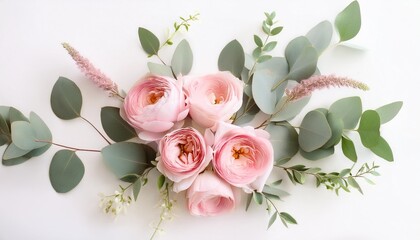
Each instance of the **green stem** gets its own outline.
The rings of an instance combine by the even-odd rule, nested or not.
[[[111,144],[111,143],[98,129],[88,120],[82,116],[79,117],[82,119],[92,126],[96,131],[97,132],[98,132],[103,139],[109,144]]]
[[[90,149],[78,148],[68,146],[61,144],[55,143],[50,141],[42,140],[35,140],[35,142],[39,142],[46,143],[61,147],[67,149],[75,151],[79,151],[92,152],[101,152],[101,150]]]

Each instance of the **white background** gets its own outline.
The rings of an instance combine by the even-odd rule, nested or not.
[[[59,43],[67,41],[126,90],[140,77],[147,72],[146,64],[149,60],[141,49],[136,28],[143,26],[153,31],[162,40],[165,36],[165,32],[178,17],[199,12],[201,20],[193,25],[188,33],[180,36],[189,39],[195,58],[192,74],[201,75],[217,71],[217,57],[224,45],[236,37],[248,53],[253,50],[252,34],[262,34],[260,28],[264,11],[276,11],[284,30],[276,39],[280,42],[273,55],[283,55],[285,45],[294,37],[305,34],[313,26],[323,20],[332,20],[350,1],[325,0],[311,1],[296,0],[234,1],[219,0],[209,1],[176,0],[135,1],[87,0],[62,1],[52,0],[32,1],[0,0],[0,105],[13,105],[28,115],[30,111],[35,111],[44,119],[52,131],[56,142],[73,146],[99,149],[107,144],[82,120],[63,121],[54,116],[49,106],[49,96],[53,85],[60,75],[74,80],[81,89],[84,99],[82,114],[100,127],[99,111],[102,106],[119,104],[84,78]],[[358,36],[348,43],[359,46],[365,51],[356,51],[341,47],[329,50],[320,57],[319,67],[323,73],[350,77],[366,83],[372,88],[368,93],[352,90],[330,90],[317,92],[304,112],[317,107],[327,107],[335,100],[345,96],[361,95],[365,109],[376,108],[386,103],[403,100],[405,105],[399,115],[391,122],[383,126],[382,133],[394,150],[395,163],[389,163],[360,148],[360,160],[381,164],[379,171],[382,175],[374,178],[375,186],[360,182],[366,194],[362,195],[356,191],[338,196],[322,188],[316,188],[311,180],[303,186],[293,186],[286,178],[283,188],[292,195],[277,205],[282,210],[291,213],[300,223],[287,229],[278,221],[270,230],[266,230],[268,218],[264,208],[254,205],[245,213],[243,203],[233,212],[223,216],[210,218],[192,217],[186,212],[184,197],[178,196],[174,220],[163,225],[165,232],[157,239],[317,239],[327,240],[342,239],[420,239],[420,187],[418,175],[420,164],[418,157],[419,131],[417,119],[419,115],[418,82],[420,27],[420,0],[361,0],[362,28]],[[59,148],[53,147],[45,154],[21,165],[10,167],[0,166],[0,239],[148,239],[159,216],[159,196],[153,180],[141,193],[139,201],[131,205],[128,213],[115,219],[102,213],[98,206],[98,192],[112,193],[120,183],[103,164],[98,153],[79,153],[86,169],[82,183],[69,193],[57,194],[50,185],[48,174],[50,159]],[[345,159],[338,147],[336,156],[313,163],[296,156],[289,164],[317,165],[330,172],[351,166],[351,162]],[[164,49],[164,58],[169,59],[174,47]],[[300,115],[295,122],[299,124]]]

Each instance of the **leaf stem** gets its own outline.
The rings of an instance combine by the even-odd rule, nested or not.
[[[55,143],[50,141],[42,140],[35,140],[35,142],[39,142],[46,143],[61,147],[67,149],[75,151],[79,151],[92,152],[101,152],[100,150],[92,149],[88,149],[72,147],[61,144]]]
[[[88,120],[82,116],[79,117],[82,119],[92,126],[96,131],[97,132],[98,132],[103,139],[109,144],[111,144],[111,143],[98,129]]]

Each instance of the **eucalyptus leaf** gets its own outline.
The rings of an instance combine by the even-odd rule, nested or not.
[[[364,112],[363,113],[360,122],[359,127],[357,130],[360,136],[363,146],[370,148],[378,144],[378,143],[380,139],[380,117],[378,113],[376,111],[372,110],[368,110]]]
[[[25,162],[33,157],[39,156],[40,155],[47,151],[50,148],[51,144],[47,144],[47,145],[40,148],[35,149],[29,152],[22,156],[14,158],[6,159],[4,159],[5,155],[3,155],[2,164],[5,166],[11,166],[20,164],[24,162]]]
[[[54,155],[50,165],[49,171],[49,175],[50,181],[55,191],[59,193],[64,193],[68,192],[78,185],[82,179],[84,175],[85,169],[83,163],[74,151],[66,150],[60,150]]]
[[[378,143],[374,146],[370,147],[370,150],[378,156],[386,160],[391,162],[394,161],[392,150],[387,142],[384,138],[380,137]]]
[[[256,35],[254,35],[254,40],[255,44],[259,47],[263,47],[263,43],[260,37]]]
[[[113,141],[118,142],[125,141],[133,138],[137,136],[136,131],[121,117],[120,113],[120,109],[116,107],[112,107],[108,106],[101,109],[101,120],[102,126],[106,133]]]
[[[22,149],[18,147],[12,142],[6,149],[3,155],[3,160],[7,160],[20,157],[25,155],[31,151],[31,149],[27,150]]]
[[[297,224],[297,221],[289,214],[285,212],[281,212],[280,215],[281,219],[282,219],[288,223],[291,224]]]
[[[116,176],[120,178],[128,174],[141,174],[149,167],[151,167],[150,161],[154,160],[154,156],[153,159],[148,152],[150,147],[146,146],[146,145],[129,142],[121,142],[106,146],[101,151],[105,163]]]
[[[142,178],[139,177],[134,183],[132,187],[133,194],[135,202],[136,201],[137,201],[138,196],[140,192],[142,184]]]
[[[257,204],[261,205],[263,202],[263,195],[259,192],[254,191],[253,194],[253,199]]]
[[[296,117],[309,102],[309,101],[311,97],[310,96],[304,97],[295,101],[289,102],[286,103],[287,99],[287,97],[285,96],[281,98],[281,100],[277,103],[276,107],[277,111],[271,118],[271,121],[287,121],[291,120]]]
[[[24,121],[29,122],[29,119],[23,115],[24,114],[15,108],[14,107],[10,107],[9,114],[9,120],[10,124],[16,121]]]
[[[329,112],[334,114],[334,115],[342,120],[344,124],[344,129],[354,129],[359,121],[360,118],[362,113],[362,103],[360,97],[356,96],[352,97],[349,97],[338,100],[331,105],[329,109]]]
[[[349,139],[348,138],[343,136],[342,139],[342,150],[344,155],[349,159],[354,162],[358,161],[357,160],[357,155],[353,141]]]
[[[308,78],[314,74],[317,68],[318,57],[318,53],[316,49],[310,46],[307,46],[297,58],[295,63],[290,67],[288,76],[287,77],[288,79],[295,80],[299,82],[304,79]]]
[[[333,30],[332,24],[328,21],[323,21],[318,24],[309,31],[306,35],[307,39],[310,41],[313,46],[317,51],[319,56],[327,47],[328,47],[331,41]]]
[[[264,193],[262,194],[268,194],[278,196],[280,200],[282,198],[290,195],[289,193],[278,188],[272,187],[268,186],[270,185],[265,185],[262,192]]]
[[[80,90],[74,82],[64,77],[59,77],[52,89],[51,98],[50,100],[52,109],[56,116],[61,119],[68,120],[80,117],[80,115],[82,104],[82,96]]]
[[[330,139],[324,144],[323,148],[329,148],[334,146],[340,142],[342,135],[344,127],[344,123],[342,119],[338,118],[334,113],[328,113],[327,116],[327,120],[332,132],[332,135]]]
[[[141,45],[143,49],[147,54],[151,55],[155,55],[158,53],[160,45],[159,39],[155,36],[152,32],[145,28],[139,27],[138,30],[138,34]]]
[[[38,140],[50,142],[52,141],[52,136],[51,132],[48,127],[45,123],[36,113],[32,112],[30,114],[30,123],[35,133],[35,136],[37,139]],[[42,145],[46,145],[44,142]]]
[[[267,52],[271,51],[277,46],[277,42],[275,41],[273,41],[268,43],[264,46],[263,51]]]
[[[42,142],[38,142],[39,138],[37,138],[36,133],[32,126],[31,127],[31,123],[24,121],[14,121],[11,126],[12,140],[15,145],[19,148],[23,150],[31,150],[45,146],[47,143]]]
[[[287,122],[276,124],[270,123],[265,130],[270,133],[270,141],[273,147],[274,151],[274,157],[275,161],[283,159],[290,159],[298,152],[299,148],[298,139],[298,135],[295,129]]]
[[[162,174],[158,177],[157,181],[157,185],[158,189],[160,189],[164,186],[166,179],[166,177]]]
[[[299,151],[302,157],[303,157],[308,160],[313,160],[313,161],[322,159],[332,155],[333,153],[334,155],[334,147],[333,147],[326,149],[321,148],[310,152],[307,152],[302,149]]]
[[[0,115],[0,146],[1,146],[11,141],[11,135],[9,127],[6,121],[3,117],[4,116]]]
[[[172,68],[176,76],[181,75],[187,75],[191,70],[193,63],[193,53],[189,44],[187,40],[183,39],[178,45],[173,55],[171,63]]]
[[[9,120],[9,115],[10,107],[8,106],[0,106],[0,114],[3,118],[4,119],[5,119],[7,123],[8,118]]]
[[[306,37],[302,36],[298,36],[300,37],[295,38],[289,42],[285,49],[285,57],[290,67],[290,68],[294,65],[295,65],[299,57],[302,53],[306,47],[308,47],[312,45],[310,41]]]
[[[332,136],[332,132],[327,120],[324,114],[318,111],[310,111],[306,115],[302,121],[300,128],[299,136],[298,138],[300,147],[306,152],[311,152],[323,146]]]
[[[284,93],[285,88],[287,84],[287,81],[285,81],[274,91],[272,91],[272,87],[278,80],[283,78],[287,75],[288,67],[286,60],[283,58],[275,57],[271,59],[259,65],[259,66],[253,77],[252,91],[253,97],[256,103],[263,113],[272,114],[276,112],[276,106],[280,100]]]
[[[361,18],[360,7],[358,1],[354,1],[348,5],[345,9],[338,14],[335,20],[335,25],[339,34],[340,38],[340,42],[346,41],[351,39],[355,37],[358,33],[360,31],[361,25]]]
[[[241,45],[237,40],[232,40],[234,41],[229,42],[222,50],[219,56],[218,63],[218,67],[220,71],[229,71],[235,76],[239,78],[241,77],[241,74],[244,67],[245,61],[245,56],[244,51]]]
[[[269,229],[276,220],[278,215],[278,213],[276,212],[274,213],[273,213],[269,220],[268,226],[267,229]]]
[[[403,102],[401,101],[397,101],[383,106],[375,110],[379,115],[381,124],[387,123],[388,122],[394,118],[397,115],[401,108],[403,104]]]
[[[355,177],[350,177],[352,176],[348,177],[348,181],[349,185],[353,187],[354,188],[356,188],[362,195],[363,193],[363,192],[360,186],[354,178]]]
[[[156,75],[161,76],[165,76],[173,78],[174,77],[172,71],[170,67],[166,65],[154,63],[152,62],[148,62],[147,65],[150,73]]]

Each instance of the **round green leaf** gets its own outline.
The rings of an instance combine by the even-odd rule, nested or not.
[[[292,119],[298,115],[302,110],[309,102],[311,96],[307,96],[295,101],[289,102],[287,102],[285,106],[284,104],[287,100],[287,97],[282,97],[282,99],[278,102],[276,107],[277,111],[277,113],[271,117],[271,121],[288,121]],[[291,81],[290,79],[289,82]]]
[[[332,24],[328,21],[323,21],[318,24],[309,31],[306,35],[307,39],[310,41],[313,46],[317,51],[319,56],[327,47],[328,47],[331,41],[333,30]]]
[[[11,141],[11,135],[9,127],[6,121],[0,113],[0,146],[1,146]]]
[[[38,142],[36,141],[41,139],[37,138],[36,133],[34,129],[31,124],[31,123],[23,121],[14,121],[11,126],[12,140],[15,145],[19,148],[23,150],[30,150],[42,147],[46,145],[48,143]]]
[[[285,52],[285,57],[290,67],[290,68],[294,65],[295,65],[299,57],[302,53],[305,48],[311,46],[310,42],[307,37],[302,36],[300,36],[290,41],[286,47]]]
[[[287,79],[289,79],[299,81],[308,78],[314,74],[317,68],[318,54],[317,50],[314,48],[310,46],[309,46],[304,49],[303,50],[296,60],[296,61],[290,68],[289,73]]]
[[[363,146],[369,148],[374,146],[377,145],[380,139],[380,119],[379,115],[376,111],[372,110],[368,110],[364,112],[363,113],[360,122],[359,127],[357,130],[360,136]]]
[[[80,90],[74,82],[64,77],[59,77],[57,81],[53,87],[50,100],[52,109],[56,116],[62,119],[67,120],[76,118],[80,117],[80,113],[82,105],[82,96]]]
[[[299,148],[298,139],[298,135],[295,129],[287,122],[281,122],[283,123],[273,124],[274,123],[269,124],[265,130],[270,133],[270,141],[273,147],[274,151],[274,161],[280,161],[284,159],[290,159],[297,153]]]
[[[109,145],[102,149],[101,153],[106,164],[115,175],[119,178],[121,178],[129,174],[142,174],[144,170],[152,166],[149,162],[155,159],[155,153],[153,154],[149,146],[144,145],[130,142],[121,142],[115,144]]]
[[[120,109],[116,107],[103,107],[101,110],[101,120],[102,126],[106,133],[113,141],[118,142],[124,141],[128,140],[137,136],[135,131],[120,115]]]
[[[45,123],[36,113],[32,112],[30,114],[30,123],[35,133],[35,137],[39,140],[47,141],[51,142],[52,140],[52,136],[51,132],[48,127]]]
[[[334,154],[334,147],[333,147],[326,149],[321,148],[310,152],[307,152],[302,149],[299,151],[302,157],[303,157],[308,160],[317,160],[325,158]]]
[[[172,69],[176,76],[181,75],[187,75],[191,70],[193,63],[193,53],[189,44],[187,40],[183,39],[178,45],[173,55],[171,63]]]
[[[218,61],[218,67],[220,71],[229,71],[235,76],[240,79],[245,62],[245,58],[244,51],[241,45],[237,40],[232,40],[234,41],[229,42],[222,50],[219,56]]]
[[[167,76],[173,78],[173,74],[171,69],[169,66],[161,64],[154,63],[152,62],[148,62],[147,65],[151,74],[162,76]]]
[[[3,160],[7,160],[20,157],[23,156],[31,151],[32,150],[25,150],[18,147],[12,142],[6,149],[3,155]]]
[[[84,175],[85,169],[83,163],[74,151],[66,150],[60,150],[54,155],[50,165],[49,171],[49,175],[50,181],[55,191],[59,193],[64,193],[68,192],[78,185],[82,179]]]
[[[23,115],[23,113],[16,109],[17,108],[11,107],[9,111],[9,117],[10,123],[12,123],[16,121],[24,121],[29,122],[29,119]]]
[[[332,133],[332,135],[330,139],[324,144],[323,148],[329,148],[334,146],[340,142],[343,131],[344,125],[343,120],[337,117],[336,117],[334,113],[328,113],[326,117],[327,117],[328,123],[331,129]]]
[[[345,9],[338,14],[335,20],[335,25],[337,29],[340,36],[340,42],[346,41],[351,39],[355,37],[358,33],[361,27],[361,16],[359,3],[356,1],[354,1],[348,5]]]
[[[359,121],[360,118],[362,113],[362,103],[360,97],[356,96],[352,97],[349,97],[341,99],[335,102],[330,106],[329,111],[331,113],[332,113],[338,118],[342,119],[342,120],[344,124],[344,129],[354,129]]]
[[[403,102],[401,101],[397,101],[383,106],[375,110],[379,115],[380,117],[381,124],[387,123],[388,122],[394,118],[397,115],[401,108],[403,104]]]
[[[357,155],[353,141],[345,137],[342,137],[342,150],[344,155],[349,159],[354,162],[358,161],[357,160]]]
[[[371,147],[370,146],[370,150],[378,156],[386,160],[391,162],[394,161],[392,150],[389,145],[384,138],[380,137],[378,142],[375,146]]]
[[[314,111],[308,112],[302,121],[300,128],[299,136],[298,138],[299,144],[302,149],[307,152],[311,152],[321,147],[331,138],[332,134],[331,129],[328,123],[327,119],[325,115],[319,111]]]
[[[22,156],[14,158],[6,159],[5,158],[4,159],[5,155],[3,155],[2,164],[5,166],[11,166],[20,164],[30,159],[30,158],[38,156],[42,154],[48,150],[50,148],[51,144],[47,144],[47,145],[40,148],[35,149]],[[6,150],[7,152],[7,149]]]
[[[284,93],[284,91],[287,85],[287,81],[283,81],[283,83],[273,92],[272,89],[273,85],[280,79],[284,78],[287,74],[288,70],[288,66],[285,58],[275,57],[259,65],[257,70],[254,74],[252,84],[252,91],[253,97],[257,105],[263,112],[267,114],[271,114],[275,113],[277,104],[280,100]]]
[[[159,39],[150,31],[144,28],[140,27],[138,29],[138,34],[141,45],[143,49],[146,53],[150,55],[154,55],[158,53],[160,45]]]
[[[3,118],[4,119],[7,121],[9,118],[9,113],[10,107],[6,106],[0,106],[0,114]]]

